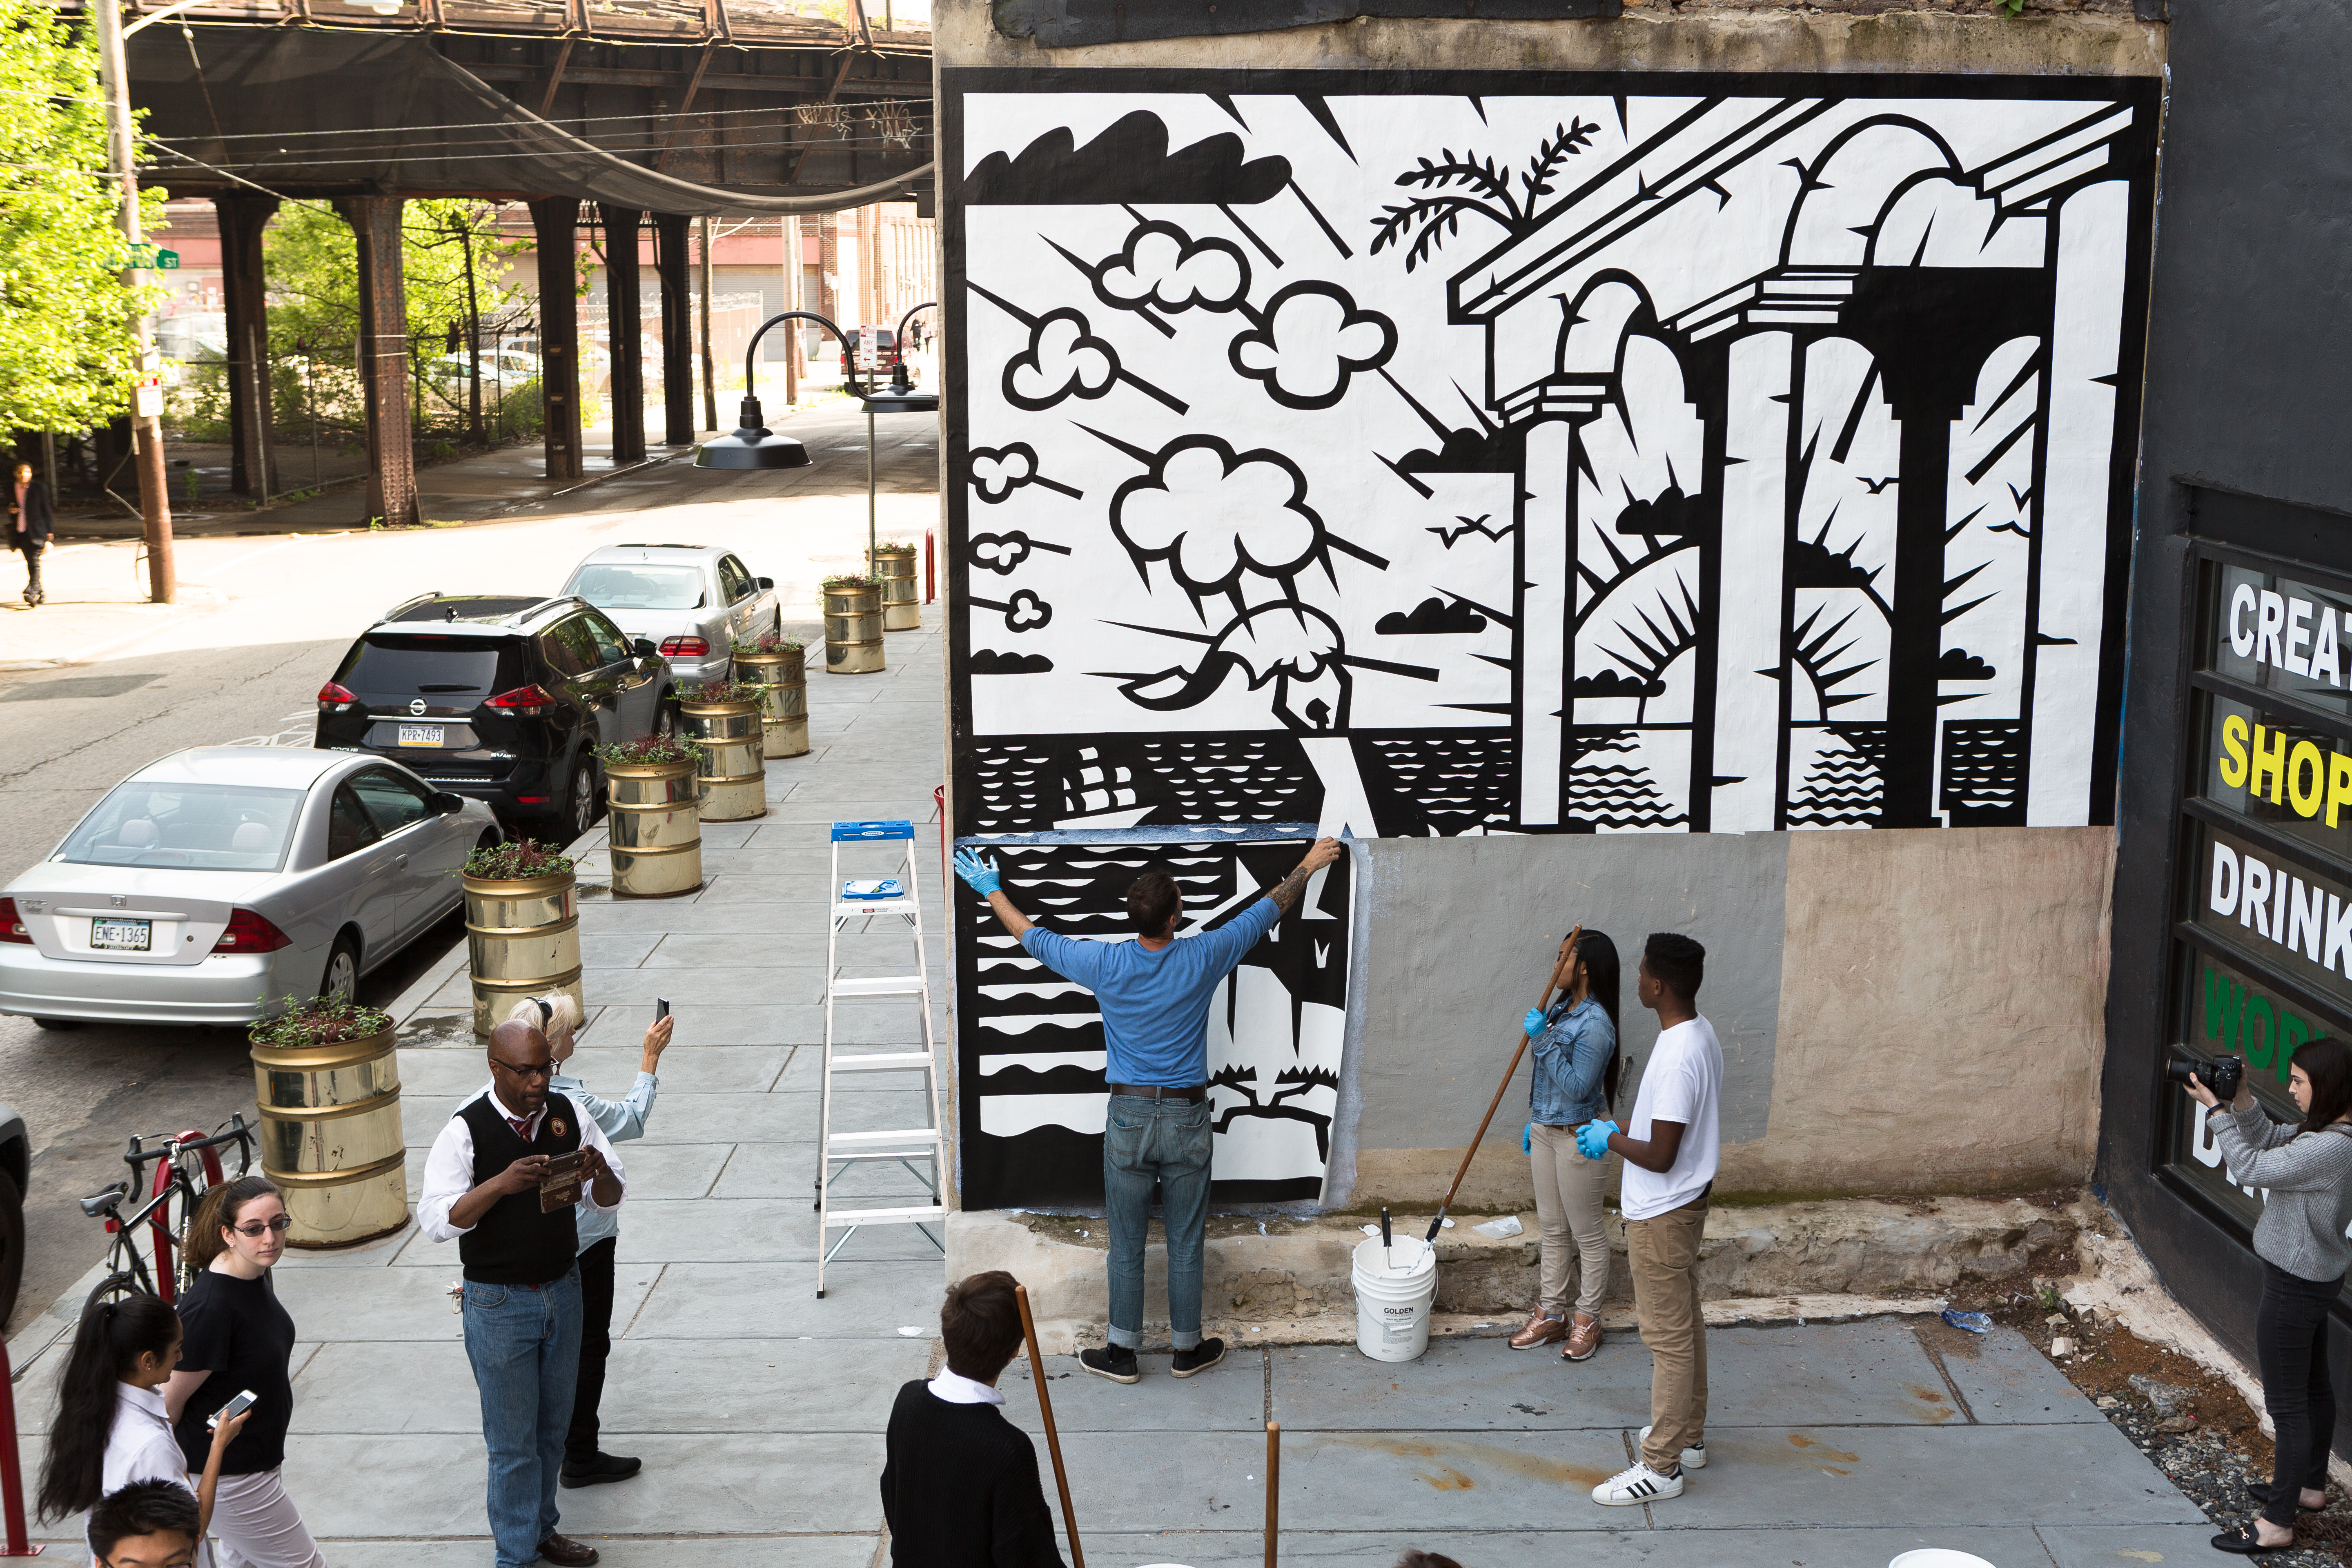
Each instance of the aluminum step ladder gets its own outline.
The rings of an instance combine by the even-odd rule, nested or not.
[[[947,1216],[943,1199],[944,1144],[926,952],[921,926],[911,820],[833,823],[824,1049],[815,1207],[821,1220],[815,1295],[824,1297],[824,1267],[862,1225],[912,1224],[944,1252],[944,1237],[924,1227]],[[833,1127],[833,1098],[836,1073],[920,1072],[929,1125],[896,1130],[835,1132]],[[835,1005],[842,1001],[911,999],[920,1014],[920,1048],[906,1046],[845,1049],[835,1045]],[[922,1184],[929,1203],[861,1208],[841,1206],[829,1193],[835,1179],[862,1163],[896,1161]],[[913,939],[914,972],[908,974],[845,978],[841,973],[840,937],[855,922],[854,935],[877,934],[876,921],[885,922],[879,934],[889,934],[889,921],[902,921]],[[844,877],[844,845],[901,845],[896,875]],[[844,1233],[827,1247],[830,1232]]]

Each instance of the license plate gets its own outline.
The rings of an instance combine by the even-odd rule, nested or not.
[[[398,728],[398,744],[403,747],[441,747],[444,743],[445,727],[437,724],[400,724]]]
[[[152,945],[152,921],[145,920],[107,920],[92,919],[89,946],[95,951],[148,952]]]

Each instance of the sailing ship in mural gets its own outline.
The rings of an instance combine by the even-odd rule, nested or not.
[[[2156,100],[2147,81],[1833,77],[1465,79],[1454,94],[1366,77],[1122,73],[1113,93],[962,72],[945,79],[950,268],[956,829],[961,836],[1311,822],[1367,836],[2076,825],[2109,821]]]

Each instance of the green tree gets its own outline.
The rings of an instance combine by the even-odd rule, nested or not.
[[[0,429],[80,430],[125,412],[132,362],[131,312],[153,301],[132,295],[115,270],[124,249],[119,226],[120,188],[107,177],[107,130],[95,43],[37,0],[0,0]],[[142,192],[143,221],[150,229],[160,225],[165,192]]]

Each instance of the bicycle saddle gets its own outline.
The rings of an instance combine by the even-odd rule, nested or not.
[[[93,1218],[101,1217],[116,1206],[128,1193],[127,1184],[118,1183],[99,1194],[78,1200],[85,1215]]]

